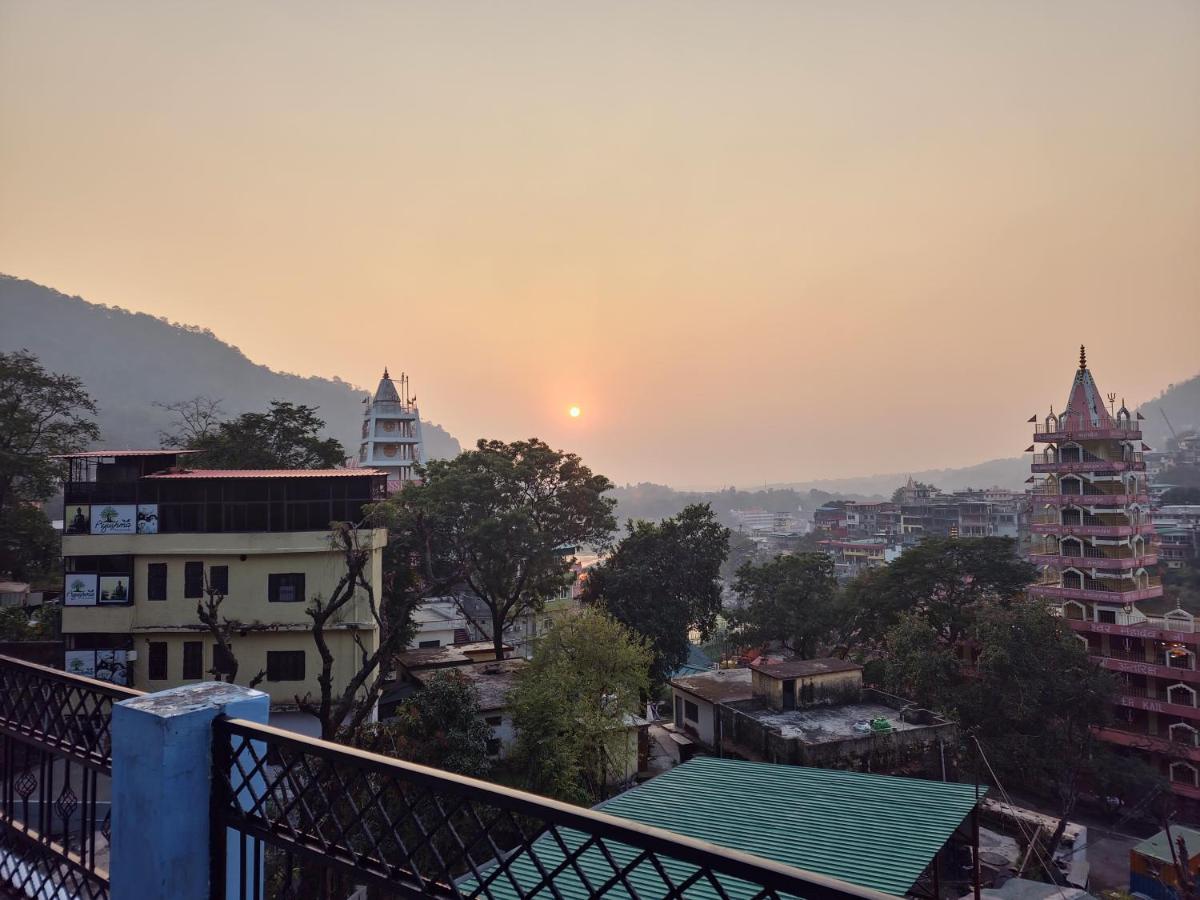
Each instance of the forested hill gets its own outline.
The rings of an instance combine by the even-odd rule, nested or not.
[[[350,454],[358,448],[364,389],[339,380],[279,373],[249,360],[239,349],[224,342],[207,330],[176,324],[148,315],[88,302],[26,280],[0,274],[0,352],[26,348],[37,355],[49,370],[80,376],[99,405],[104,447],[157,447],[159,431],[169,424],[169,414],[153,404],[178,402],[202,395],[220,400],[226,416],[265,409],[275,399],[317,407],[331,435],[341,441]],[[460,449],[458,441],[439,426],[424,421],[422,428],[428,456],[453,457]],[[399,370],[404,361],[380,360]]]

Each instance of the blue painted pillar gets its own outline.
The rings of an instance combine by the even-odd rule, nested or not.
[[[269,696],[262,692],[215,681],[184,686],[121,701],[112,708],[112,755],[113,761],[110,875],[112,900],[166,900],[176,898],[207,898],[210,894],[210,793],[213,719],[222,714],[266,724],[269,712]]]

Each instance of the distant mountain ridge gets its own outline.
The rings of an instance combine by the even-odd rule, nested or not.
[[[909,476],[947,491],[996,486],[1020,491],[1029,475],[1029,458],[1022,456],[992,460],[965,467],[890,473],[839,479],[763,484],[762,489],[816,490],[840,495],[851,494],[879,494],[887,496]],[[1179,433],[1189,430],[1200,430],[1200,374],[1185,381],[1170,385],[1154,399],[1135,407],[1144,417],[1142,423],[1143,441],[1154,450],[1166,450],[1171,426]]]
[[[249,360],[242,352],[205,329],[173,323],[150,315],[93,303],[23,279],[0,274],[0,351],[27,348],[38,355],[49,369],[80,376],[100,406],[103,446],[156,447],[160,430],[169,426],[170,415],[154,405],[204,396],[220,399],[226,416],[263,409],[276,398],[317,407],[327,423],[329,435],[338,438],[352,455],[359,444],[364,389],[343,381],[277,372]],[[888,497],[909,475],[945,490],[990,487],[1021,489],[1029,473],[1027,457],[992,460],[966,467],[877,474],[862,477],[784,482],[743,487],[749,491],[772,489],[821,492],[842,497],[855,495]],[[1177,431],[1200,428],[1200,379],[1199,375],[1168,387],[1159,396],[1140,405],[1145,442],[1155,449],[1165,449],[1170,433],[1163,412]],[[422,422],[427,455],[434,458],[449,458],[460,452],[460,443],[440,426]],[[666,509],[684,501],[665,501],[651,494],[635,499],[633,492],[626,500],[631,511]],[[677,491],[678,498],[716,492]]]
[[[315,406],[327,425],[328,435],[337,438],[352,456],[359,446],[365,389],[343,381],[278,372],[250,360],[239,349],[220,340],[208,330],[178,324],[146,314],[93,303],[23,279],[0,274],[0,351],[27,349],[36,354],[49,370],[80,376],[98,405],[103,447],[157,448],[160,431],[171,424],[170,414],[153,404],[178,402],[202,395],[220,400],[226,417],[266,409],[271,399]],[[461,452],[459,442],[439,425],[422,422],[422,433],[428,457],[449,458]]]

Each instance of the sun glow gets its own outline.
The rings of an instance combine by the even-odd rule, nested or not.
[[[571,406],[568,411],[570,417],[574,418],[578,418],[581,414],[581,410],[579,406]]]

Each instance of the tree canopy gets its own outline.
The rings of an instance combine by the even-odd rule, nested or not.
[[[636,735],[631,736],[627,717],[641,713],[641,700],[648,688],[653,653],[643,638],[601,610],[585,606],[575,614],[557,620],[537,644],[531,662],[518,675],[511,702],[518,738],[513,758],[518,774],[529,790],[577,803],[594,804],[606,796],[610,783],[624,775],[629,754],[636,751]]]
[[[553,449],[535,438],[511,443],[484,440],[452,460],[435,460],[419,470],[423,481],[407,486],[380,506],[381,519],[409,532],[405,542],[424,581],[453,588],[463,614],[490,635],[499,654],[506,631],[528,610],[537,610],[571,583],[572,548],[607,543],[615,526],[612,514],[613,501],[604,496],[612,482],[586,467],[577,455]]]
[[[47,371],[33,354],[24,350],[0,354],[0,573],[8,572],[18,579],[32,581],[45,580],[56,568],[59,554],[58,539],[47,518],[36,505],[54,493],[63,472],[63,463],[52,456],[82,451],[99,438],[99,430],[93,419],[97,409],[79,378]]]
[[[837,594],[833,562],[826,553],[802,553],[777,557],[761,565],[746,563],[737,571],[734,589],[741,601],[742,606],[731,614],[742,645],[752,645],[775,641],[802,658],[813,658],[819,642],[833,626]]]
[[[346,451],[337,439],[321,437],[326,423],[318,416],[315,408],[282,401],[272,401],[268,412],[246,413],[231,420],[197,430],[186,422],[179,426],[189,449],[202,451],[188,463],[198,468],[254,469],[312,469],[338,467],[345,462]]]
[[[97,409],[80,379],[70,375],[48,372],[31,352],[23,350],[0,354],[0,511],[20,502],[40,501],[53,494],[63,470],[61,462],[50,457],[84,450],[100,436],[94,418]]]
[[[697,630],[701,640],[707,640],[721,610],[722,587],[719,573],[728,551],[730,531],[718,523],[708,504],[691,504],[675,516],[657,522],[629,521],[626,534],[610,556],[587,572],[582,597],[584,602],[602,605],[613,617],[649,639],[654,652],[652,680],[661,684],[688,659],[690,630]]]
[[[928,538],[906,551],[888,566],[867,572],[848,585],[845,597],[848,617],[860,643],[878,642],[905,612],[918,611],[943,639],[953,644],[964,634],[978,611],[988,604],[1006,605],[1023,594],[1036,575],[1035,568],[1017,557],[1015,540],[990,537],[961,539]]]
[[[400,708],[394,721],[365,726],[355,737],[356,745],[410,761],[473,777],[484,777],[492,767],[486,748],[491,731],[481,717],[478,694],[469,681],[459,672],[448,670],[433,674],[407,704]]]

